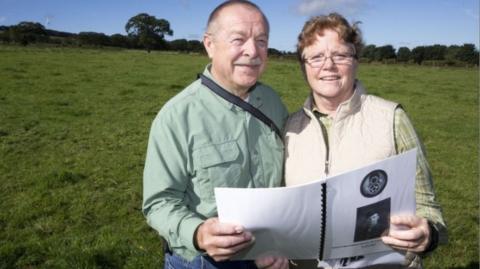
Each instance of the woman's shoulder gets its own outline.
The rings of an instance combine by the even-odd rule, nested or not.
[[[293,113],[289,115],[284,128],[286,134],[290,132],[297,132],[302,129],[305,125],[306,121],[309,121],[309,117],[306,114],[303,108],[300,108],[300,109]]]
[[[382,109],[395,110],[400,104],[394,101],[388,100],[378,96],[370,94],[365,94],[363,100],[364,105],[369,105],[374,107],[377,109]]]

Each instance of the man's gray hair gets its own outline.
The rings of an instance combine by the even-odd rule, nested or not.
[[[267,30],[267,34],[269,34],[269,24],[268,20],[262,10],[255,4],[249,1],[245,0],[228,0],[217,6],[211,13],[208,19],[207,26],[207,32],[210,32],[212,23],[217,19],[220,13],[224,8],[235,5],[242,5],[249,8],[257,10],[262,16],[265,25]]]

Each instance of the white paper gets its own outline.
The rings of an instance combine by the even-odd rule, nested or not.
[[[327,258],[337,258],[354,256],[392,250],[382,242],[380,238],[367,240],[361,240],[354,242],[356,227],[352,229],[352,225],[356,224],[357,217],[360,217],[362,208],[369,210],[368,206],[378,201],[383,201],[390,199],[390,215],[405,214],[415,214],[416,205],[415,200],[416,151],[416,149],[408,152],[362,168],[353,171],[329,178],[327,181],[327,205],[332,205],[327,207],[327,228],[324,257]],[[360,185],[365,175],[374,170],[382,170],[386,172],[388,176],[388,180],[386,185],[382,192],[376,196],[371,198],[364,197],[360,192]],[[384,220],[389,223],[389,219]]]
[[[302,185],[276,188],[214,188],[219,218],[220,222],[239,224],[253,232],[256,240],[253,246],[238,254],[235,259],[254,259],[262,255],[273,253],[292,259],[316,259],[320,257],[322,222],[322,184],[326,182],[327,197],[325,235],[322,256],[324,260],[345,257],[357,256],[372,253],[391,251],[389,247],[383,244],[379,238],[378,233],[373,227],[385,227],[385,220],[392,214],[415,214],[415,193],[416,149],[352,171]],[[361,194],[360,187],[367,174],[377,170],[383,170],[387,176],[385,188],[378,195],[368,198]]]
[[[259,188],[255,189],[237,188],[215,188],[215,194],[219,218],[221,222],[233,223],[242,225],[253,233],[256,241],[252,248],[240,256],[248,260],[270,251],[292,258],[306,259],[318,256],[321,220],[321,184],[313,184],[290,188]]]

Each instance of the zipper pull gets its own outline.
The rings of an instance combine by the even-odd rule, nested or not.
[[[329,160],[326,160],[325,163],[325,175],[328,175],[329,171]]]

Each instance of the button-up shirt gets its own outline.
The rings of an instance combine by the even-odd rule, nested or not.
[[[201,253],[194,247],[193,238],[196,228],[206,219],[217,215],[214,193],[214,187],[236,187],[247,188],[280,186],[283,172],[283,143],[273,130],[247,112],[220,97],[197,80],[165,104],[154,120],[151,128],[144,171],[144,187],[143,211],[149,225],[159,232],[167,241],[172,251],[186,259],[190,260]],[[282,129],[288,113],[278,95],[270,88],[259,82],[248,96],[249,103],[261,111],[275,123],[278,128]],[[203,75],[213,79],[207,67]]]

